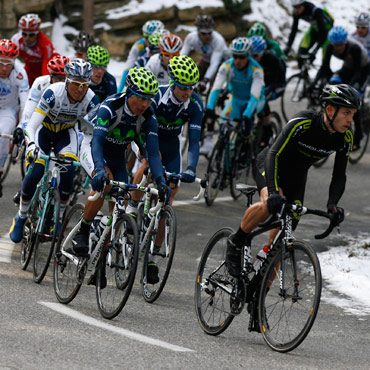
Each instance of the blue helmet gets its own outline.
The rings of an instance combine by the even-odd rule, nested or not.
[[[333,44],[338,44],[346,42],[348,34],[348,32],[341,26],[335,26],[329,31],[328,36],[329,41]]]
[[[79,58],[77,58],[72,60],[64,67],[64,71],[67,77],[72,79],[77,78],[88,80],[90,80],[92,76],[93,72],[91,64],[83,59]]]
[[[232,54],[243,55],[247,55],[251,48],[251,40],[246,37],[238,37],[234,39],[233,39],[231,43],[230,44],[230,49],[232,53]]]
[[[249,38],[252,44],[250,51],[251,54],[257,54],[261,53],[265,51],[267,46],[266,43],[265,39],[261,36],[253,36]]]

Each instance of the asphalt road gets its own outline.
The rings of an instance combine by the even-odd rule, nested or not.
[[[178,223],[178,242],[173,266],[166,287],[160,298],[153,304],[148,304],[142,299],[138,276],[129,300],[120,315],[111,321],[105,320],[100,316],[97,306],[94,287],[84,285],[75,300],[67,306],[58,304],[53,290],[51,269],[41,285],[35,284],[32,279],[32,265],[24,272],[19,265],[19,246],[7,243],[5,237],[16,210],[10,199],[20,185],[19,168],[13,168],[4,185],[4,195],[1,200],[0,245],[0,258],[9,255],[9,261],[4,257],[0,263],[0,369],[149,369],[328,369],[369,369],[370,317],[349,315],[340,308],[322,301],[316,322],[307,338],[296,350],[287,354],[278,354],[267,348],[260,334],[247,332],[248,316],[243,312],[222,335],[215,337],[205,335],[198,325],[194,309],[194,285],[197,266],[203,249],[210,236],[223,226],[237,227],[245,208],[243,198],[236,202],[229,199],[228,190],[219,195],[221,201],[208,208],[203,201],[198,203],[188,202],[197,191],[196,185],[183,185],[176,199],[185,202],[175,206]],[[313,236],[326,228],[325,221],[309,216],[303,219],[295,234],[297,238],[311,241],[317,252],[342,243],[344,234],[358,236],[361,231],[369,231],[370,206],[369,202],[370,190],[369,182],[370,154],[369,150],[358,165],[349,165],[346,191],[340,205],[346,209],[346,218],[340,235],[335,233],[322,241],[313,241]],[[310,170],[305,205],[314,208],[325,208],[333,160],[329,160],[322,168]],[[202,157],[197,175],[204,174],[206,160]],[[323,295],[328,293],[324,284]]]

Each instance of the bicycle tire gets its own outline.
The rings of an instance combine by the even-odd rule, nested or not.
[[[37,232],[38,218],[37,212],[38,206],[38,199],[36,199],[31,205],[28,212],[30,216],[28,217],[26,222],[24,228],[23,236],[21,244],[20,263],[22,270],[26,270],[28,266],[31,259],[34,247]]]
[[[2,184],[5,180],[9,172],[11,164],[12,164],[12,153],[11,148],[7,156],[6,160],[4,164],[2,176],[1,174],[0,179],[0,184]]]
[[[163,211],[161,209],[161,219],[164,219],[165,226],[164,237],[159,250],[154,250],[153,257],[158,266],[159,273],[159,281],[155,284],[149,284],[147,281],[147,266],[150,256],[150,237],[149,239],[146,248],[142,274],[142,290],[143,296],[146,302],[151,303],[155,302],[157,300],[164,288],[168,278],[172,264],[174,256],[176,244],[177,228],[176,215],[172,206],[166,205]]]
[[[300,73],[298,73],[293,75],[288,79],[283,93],[281,97],[281,109],[284,120],[288,121],[290,116],[293,115],[288,113],[288,106],[292,106],[292,103],[294,103],[295,110],[296,112],[307,109],[310,102],[308,98],[304,97],[305,93],[304,92],[305,86],[307,83]]]
[[[34,255],[34,263],[33,278],[35,283],[40,284],[44,278],[47,272],[57,239],[60,205],[60,197],[58,189],[53,189],[50,193],[49,202],[43,206],[46,207],[45,217],[46,219],[40,221],[44,223],[41,227],[42,230],[41,234],[37,232],[35,243],[33,257]],[[47,222],[50,220],[51,223]]]
[[[25,143],[23,143],[21,149],[20,148],[21,153],[20,158],[20,167],[21,171],[22,179],[25,177],[26,171],[26,167],[25,150]]]
[[[363,109],[362,114],[362,120],[361,124],[362,132],[362,138],[359,144],[360,148],[356,151],[352,151],[349,156],[349,162],[352,164],[356,164],[362,158],[365,153],[367,149],[369,139],[370,123],[368,120],[370,119],[370,115],[368,111],[369,109],[368,107],[364,108],[361,109]]]
[[[226,330],[234,319],[234,314],[231,313],[232,295],[225,290],[227,289],[231,290],[237,281],[228,274],[224,261],[225,257],[228,237],[234,232],[231,228],[222,228],[215,233],[208,242],[201,257],[196,276],[194,300],[195,302],[195,309],[199,325],[204,332],[209,335],[218,335]]]
[[[276,352],[288,352],[299,346],[308,334],[315,320],[319,307],[322,284],[322,279],[319,261],[315,251],[309,244],[299,241],[295,241],[288,247],[282,261],[282,249],[275,255],[269,264],[263,277],[259,298],[258,309],[258,315],[261,334],[267,345]],[[283,260],[285,268],[283,273],[284,281],[280,282],[280,269]],[[281,283],[285,287],[283,292],[280,287]]]
[[[79,228],[74,226],[78,225],[83,215],[84,209],[84,205],[80,203],[77,203],[68,209],[61,230],[60,236],[56,245],[54,257],[53,278],[54,291],[59,302],[65,304],[70,303],[77,295],[81,287],[83,281],[84,273],[78,271],[78,266],[74,264],[72,260],[68,258],[61,253],[62,248],[68,250],[72,249],[72,242],[73,236],[77,233]]]
[[[138,238],[138,230],[137,225],[133,217],[127,214],[123,214],[114,226],[116,233],[112,244],[107,249],[103,250],[97,271],[96,284],[96,294],[98,307],[102,316],[107,319],[112,319],[118,315],[122,310],[128,299],[134,283],[137,268],[139,251]],[[108,262],[110,255],[112,262],[110,266]],[[125,248],[126,258],[122,255]],[[104,287],[104,276],[106,280],[106,284]]]
[[[240,139],[235,149],[235,155],[232,161],[232,167],[230,179],[230,193],[234,200],[237,200],[243,193],[236,189],[236,185],[239,183],[247,184],[250,176],[252,164],[251,149],[249,143],[247,144]],[[246,150],[245,145],[248,145]]]
[[[211,206],[216,198],[221,186],[222,182],[225,181],[225,151],[223,145],[225,140],[218,140],[215,146],[212,151],[211,156],[208,163],[206,176],[208,180],[204,195],[205,201],[208,206]]]

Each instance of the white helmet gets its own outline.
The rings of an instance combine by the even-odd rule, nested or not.
[[[159,33],[157,32],[165,28],[163,22],[162,22],[159,20],[149,20],[144,24],[142,28],[142,32],[145,37],[147,37],[153,34],[154,33]]]
[[[355,17],[355,22],[356,26],[362,26],[369,27],[370,22],[370,18],[369,14],[365,12],[361,12],[358,16]]]
[[[180,37],[176,35],[170,33],[161,37],[159,44],[159,47],[161,51],[169,54],[174,54],[179,53],[182,47],[182,41]]]

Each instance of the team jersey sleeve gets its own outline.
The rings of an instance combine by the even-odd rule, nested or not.
[[[26,99],[25,105],[21,118],[20,122],[22,126],[23,130],[25,129],[27,124],[31,117],[37,105],[40,100],[42,95],[42,91],[38,87],[39,83],[35,80],[27,96],[27,101]]]
[[[257,105],[260,99],[264,85],[264,79],[263,70],[260,68],[256,68],[253,74],[253,81],[251,87],[250,98],[247,105],[245,110],[242,114],[250,119],[254,113],[255,113]]]
[[[223,49],[223,44],[220,39],[216,44],[215,48],[211,55],[210,64],[206,72],[204,77],[209,80],[213,79],[219,67],[223,57],[224,47]]]
[[[189,55],[189,54],[191,50],[191,39],[190,35],[192,34],[188,34],[185,38],[182,49],[181,48],[180,55]]]
[[[209,109],[213,110],[216,104],[218,96],[224,87],[226,83],[230,69],[230,64],[226,62],[220,66],[220,67],[218,71],[208,100],[206,108]]]
[[[189,136],[188,159],[188,167],[192,167],[192,168],[196,169],[198,163],[199,157],[199,147],[201,127],[203,115],[203,111],[204,111],[202,102],[200,98],[196,96],[195,100],[191,102],[190,114],[189,129]]]
[[[29,90],[29,84],[27,75],[24,69],[23,68],[16,72],[18,73],[17,74],[16,78],[17,84],[18,94],[20,106],[20,114],[22,115],[23,112],[25,107]]]

